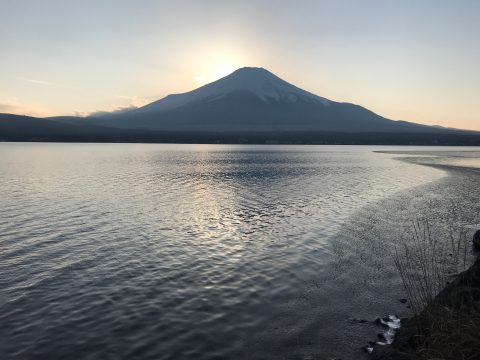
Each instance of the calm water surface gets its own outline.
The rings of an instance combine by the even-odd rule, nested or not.
[[[349,298],[340,285],[322,290],[326,299],[304,317],[301,301],[311,281],[335,271],[332,240],[352,214],[368,204],[408,189],[440,179],[446,174],[440,170],[394,160],[394,155],[371,152],[392,147],[167,145],[113,144],[5,144],[0,144],[0,355],[4,359],[242,359],[289,358],[297,353],[296,342],[327,358],[340,347],[349,349],[348,335],[339,333],[344,326],[333,326],[344,305],[335,297]],[[310,336],[300,337],[307,329]]]

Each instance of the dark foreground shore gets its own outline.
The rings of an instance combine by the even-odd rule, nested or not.
[[[402,325],[391,345],[386,347],[376,346],[370,359],[377,360],[415,360],[419,359],[466,360],[473,360],[480,359],[480,230],[473,235],[473,246],[475,251],[476,259],[471,267],[457,276],[417,315],[407,319],[402,319]],[[478,172],[478,167],[463,166],[462,160],[478,159],[478,151],[469,151],[460,153],[444,152],[406,152],[402,154],[416,155],[416,158],[402,158],[402,160],[439,168],[473,172]],[[478,209],[471,208],[475,213]]]
[[[473,265],[467,270],[459,274],[453,282],[447,285],[421,313],[409,319],[402,320],[402,326],[391,346],[383,347],[377,346],[371,358],[375,360],[399,360],[438,359],[453,360],[458,359],[469,360],[480,359],[480,253]],[[478,254],[480,247],[480,231],[477,231],[474,237],[474,246]]]

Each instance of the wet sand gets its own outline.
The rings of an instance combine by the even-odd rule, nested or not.
[[[399,157],[398,160],[435,167],[445,173],[445,177],[431,183],[411,189],[380,201],[374,205],[363,208],[348,221],[343,229],[331,243],[337,260],[334,264],[337,268],[335,273],[342,274],[340,279],[348,279],[347,285],[344,289],[344,296],[351,294],[346,301],[339,293],[339,301],[345,301],[345,307],[351,309],[351,317],[371,321],[367,324],[346,321],[345,336],[349,338],[350,352],[339,349],[335,356],[344,359],[368,358],[360,349],[368,340],[375,340],[381,329],[371,322],[377,317],[395,313],[401,317],[410,317],[411,313],[406,305],[399,301],[406,296],[392,258],[392,253],[395,247],[412,241],[413,221],[428,221],[433,236],[447,241],[451,234],[458,237],[462,229],[470,239],[476,229],[480,229],[480,167],[468,167],[463,164],[476,164],[480,162],[480,152],[443,152],[439,153],[429,153],[409,152],[407,157]],[[362,296],[357,296],[355,291],[361,283],[363,287]],[[474,259],[473,254],[469,254],[470,264]]]

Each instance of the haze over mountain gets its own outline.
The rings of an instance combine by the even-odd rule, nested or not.
[[[447,135],[471,135],[477,138],[479,134],[475,132],[437,127],[387,119],[355,104],[335,102],[303,90],[285,81],[263,68],[244,67],[223,78],[189,92],[171,95],[142,107],[118,112],[100,113],[87,117],[59,116],[35,121],[32,117],[0,116],[0,139],[56,139],[64,134],[71,141],[91,140],[96,141],[150,141],[167,142],[171,141],[200,142],[218,141],[235,142],[240,136],[244,142],[262,142],[270,140],[284,142],[344,142],[348,139],[347,143],[397,143],[401,139],[400,143],[418,143],[413,139],[430,139],[426,142],[437,143],[440,135],[444,140]]]

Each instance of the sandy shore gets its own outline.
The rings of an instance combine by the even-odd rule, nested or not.
[[[433,236],[442,239],[449,239],[450,235],[456,236],[465,230],[467,236],[471,236],[480,223],[480,176],[477,168],[462,167],[446,162],[451,159],[446,152],[432,159],[431,154],[412,152],[406,154],[399,154],[399,160],[422,165],[432,166],[445,173],[441,179],[404,191],[363,208],[350,218],[337,236],[332,239],[333,269],[330,283],[335,282],[329,290],[338,296],[338,301],[344,303],[347,324],[343,335],[348,337],[351,345],[359,349],[353,353],[339,349],[336,356],[344,360],[366,358],[370,357],[361,349],[371,340],[376,340],[381,329],[373,321],[378,317],[395,314],[402,318],[413,316],[407,304],[400,302],[406,295],[397,270],[393,262],[393,254],[395,247],[410,243],[413,238],[413,221],[424,221],[429,223]],[[349,319],[362,319],[368,322],[349,321]],[[468,261],[473,262],[474,258],[472,254]],[[348,293],[348,300],[343,298]]]
[[[462,328],[461,334],[451,334],[451,329],[443,333],[436,330],[432,333],[433,324],[443,323],[449,325],[449,317],[453,313],[457,322],[464,318],[466,323],[474,317],[479,315],[480,302],[480,258],[470,245],[469,254],[469,261],[471,265],[467,270],[460,274],[438,294],[434,301],[422,311],[419,315],[402,320],[402,326],[391,346],[375,346],[374,351],[371,358],[377,360],[411,360],[420,358],[418,354],[442,350],[440,346],[434,342],[452,342],[449,346],[453,349],[461,344],[462,355],[457,352],[437,355],[446,359],[455,359],[458,355],[463,358],[474,359],[480,358],[480,333],[477,337],[477,328]],[[479,187],[480,183],[480,151],[464,151],[456,152],[441,151],[437,152],[393,152],[396,154],[409,156],[397,158],[400,160],[423,165],[432,166],[447,171],[449,176],[436,185],[448,191],[442,209],[456,215],[457,220],[453,219],[448,224],[453,232],[464,230],[467,238],[471,241],[475,233],[480,227],[480,209],[477,203],[480,195]],[[470,338],[468,333],[470,329],[473,334]],[[434,219],[428,217],[429,222]],[[455,200],[458,195],[462,197]]]

